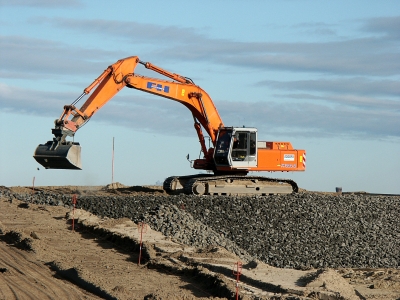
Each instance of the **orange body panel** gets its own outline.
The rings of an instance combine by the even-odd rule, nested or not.
[[[305,162],[305,150],[300,150],[294,149],[290,142],[280,142],[258,141],[257,167],[250,170],[253,171],[304,171],[306,166]]]
[[[257,161],[258,163],[256,168],[251,168],[250,171],[305,171],[305,150],[290,150],[266,149],[259,148],[258,151]]]

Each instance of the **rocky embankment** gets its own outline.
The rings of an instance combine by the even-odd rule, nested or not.
[[[315,268],[338,268],[342,267],[357,268],[369,267],[374,268],[385,267],[400,268],[400,197],[392,196],[375,196],[350,194],[340,195],[305,192],[291,195],[275,195],[259,197],[209,196],[200,197],[183,195],[171,196],[138,195],[132,196],[79,196],[76,207],[84,209],[102,217],[115,218],[127,217],[135,222],[144,221],[154,229],[182,243],[198,247],[206,247],[212,245],[222,246],[247,261],[257,259],[270,265],[278,267],[302,269]],[[10,200],[17,199],[42,205],[56,205],[71,206],[71,196],[55,193],[17,194],[4,187],[0,189],[0,196]]]

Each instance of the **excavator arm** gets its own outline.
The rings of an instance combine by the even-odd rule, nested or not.
[[[62,114],[55,122],[55,126],[52,130],[54,136],[53,141],[43,145],[39,145],[35,152],[34,158],[41,164],[47,168],[58,168],[81,169],[80,162],[80,148],[79,144],[66,141],[66,136],[74,136],[75,132],[87,122],[92,116],[125,87],[131,88],[160,96],[179,102],[187,107],[192,113],[194,120],[194,126],[197,132],[206,163],[203,165],[207,169],[211,169],[213,148],[207,149],[202,129],[203,126],[215,147],[218,129],[224,125],[220,116],[210,96],[190,79],[174,73],[169,72],[150,63],[141,61],[136,55],[120,60],[110,66],[90,85],[82,93],[71,105],[65,105]],[[142,64],[147,68],[173,80],[166,80],[142,76],[134,73],[137,64]],[[91,94],[79,110],[76,105],[86,94]]]

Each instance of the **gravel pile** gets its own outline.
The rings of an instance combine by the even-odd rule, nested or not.
[[[127,217],[135,222],[144,221],[154,229],[180,242],[197,247],[204,247],[216,245],[222,246],[247,261],[256,259],[277,267],[302,269],[328,267],[334,268],[345,267],[368,267],[372,268],[385,267],[400,267],[400,197],[388,196],[346,195],[327,195],[316,193],[300,193],[292,195],[280,195],[257,197],[240,197],[212,196],[200,197],[183,195],[173,196],[131,196],[127,197],[117,196],[79,196],[77,206],[102,217],[116,218]],[[71,205],[71,195],[66,195],[41,193],[33,195],[13,194],[3,187],[0,191],[0,195],[12,201],[13,198],[42,205]]]

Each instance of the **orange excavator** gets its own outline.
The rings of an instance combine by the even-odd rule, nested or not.
[[[283,172],[292,171],[305,171],[306,165],[306,150],[295,150],[289,142],[263,141],[258,140],[258,133],[256,128],[239,127],[226,127],[223,122],[210,96],[189,78],[167,71],[148,62],[143,62],[136,55],[120,60],[110,66],[70,105],[65,105],[61,116],[55,120],[55,127],[51,130],[54,136],[53,140],[38,146],[35,151],[34,159],[47,169],[82,169],[81,158],[81,148],[78,142],[67,141],[67,137],[73,137],[78,130],[100,109],[118,93],[124,87],[132,88],[179,102],[188,108],[193,115],[194,125],[201,146],[202,156],[190,162],[194,169],[208,171],[202,174],[168,177],[163,184],[164,190],[170,194],[182,193],[200,195],[226,195],[257,194],[261,195],[298,192],[298,186],[293,180],[272,178],[260,176],[249,176],[248,172],[259,171]],[[167,80],[142,76],[133,72],[138,64],[171,79]],[[91,94],[80,109],[75,106],[86,94]],[[204,129],[209,136],[212,146],[208,148],[203,131]]]

